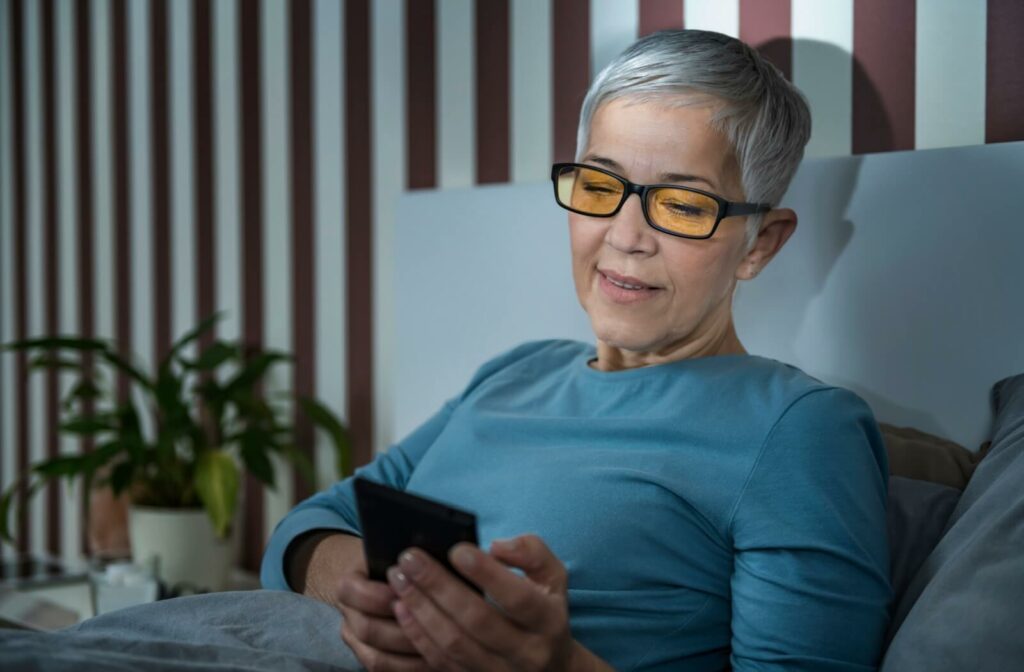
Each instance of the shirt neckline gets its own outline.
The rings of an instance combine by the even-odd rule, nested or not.
[[[607,382],[618,382],[662,375],[667,373],[723,364],[727,362],[752,358],[757,356],[747,353],[740,353],[709,356],[677,360],[660,364],[615,371],[602,371],[592,368],[588,362],[597,356],[596,346],[592,344],[586,344],[581,353],[576,357],[575,368],[589,380]]]

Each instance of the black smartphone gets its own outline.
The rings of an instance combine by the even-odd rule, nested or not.
[[[398,555],[407,548],[414,546],[422,549],[478,593],[483,594],[481,589],[466,579],[449,563],[448,554],[451,547],[462,541],[478,544],[476,515],[445,503],[400,490],[360,477],[355,477],[354,486],[369,579],[387,582],[386,569],[398,563]]]

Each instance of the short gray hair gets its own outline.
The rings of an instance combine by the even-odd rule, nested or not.
[[[580,160],[587,146],[591,120],[600,105],[613,99],[626,97],[637,102],[659,100],[671,107],[691,103],[687,95],[711,97],[720,107],[712,118],[712,126],[724,134],[734,148],[746,201],[777,205],[784,194],[801,160],[811,132],[811,117],[809,107],[803,95],[778,69],[747,44],[721,33],[698,30],[662,30],[640,38],[605,67],[592,82],[582,105],[577,135],[576,161]],[[748,216],[748,248],[757,237],[762,215]]]

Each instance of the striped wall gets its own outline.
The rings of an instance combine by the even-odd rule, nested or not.
[[[351,424],[359,464],[394,442],[390,404],[397,374],[392,365],[395,339],[411,336],[394,333],[394,201],[402,191],[545,179],[551,162],[573,155],[577,116],[589,79],[638,36],[662,28],[716,29],[758,45],[806,93],[815,116],[809,156],[921,149],[1024,139],[1024,3],[1014,0],[472,0],[0,0],[0,341],[60,331],[108,337],[150,367],[175,336],[217,308],[228,311],[218,335],[296,352],[296,365],[269,382],[270,391],[291,388],[320,396]],[[5,487],[26,464],[49,455],[90,449],[53,431],[58,398],[69,382],[51,374],[28,377],[24,357],[0,356],[0,481]],[[37,498],[18,526],[21,549],[77,557],[87,544],[74,494],[61,485]],[[246,482],[245,564],[255,568],[269,530],[293,503],[316,488],[289,474],[275,493]],[[302,426],[305,448],[329,470],[323,442]]]

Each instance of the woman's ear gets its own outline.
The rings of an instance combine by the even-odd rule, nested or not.
[[[736,278],[740,280],[749,280],[757,276],[760,272],[779,251],[793,233],[797,225],[797,214],[790,208],[777,208],[766,213],[758,234],[752,246],[743,258],[736,271]]]

